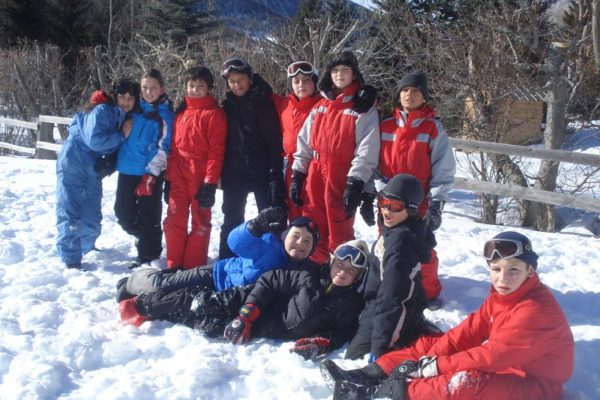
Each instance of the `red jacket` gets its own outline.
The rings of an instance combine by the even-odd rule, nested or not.
[[[438,370],[440,374],[452,374],[460,371],[471,370],[500,374],[507,373],[533,377],[543,385],[549,393],[562,391],[562,386],[572,374],[574,363],[574,341],[570,328],[560,307],[550,292],[539,280],[535,274],[522,284],[518,290],[508,295],[500,295],[492,288],[492,292],[477,312],[471,314],[460,324],[441,337],[429,351],[427,355],[438,355]]]
[[[193,98],[185,97],[186,109],[177,115],[174,122],[171,157],[180,157],[206,161],[206,171],[204,182],[216,185],[220,177],[224,158],[227,129],[225,113],[218,104],[215,98],[209,95],[201,98]]]
[[[454,182],[455,162],[451,147],[446,133],[439,121],[435,117],[435,111],[433,107],[426,104],[421,109],[407,113],[399,108],[395,109],[394,116],[383,121],[380,126],[381,134],[381,147],[379,171],[385,182],[398,173],[408,173],[417,177],[421,182],[426,193],[431,192],[431,197],[437,200],[446,200],[444,196]],[[424,199],[419,210],[421,216],[425,214],[428,200]]]
[[[322,97],[318,94],[300,99],[292,93],[286,97],[282,97],[277,95],[273,95],[273,101],[280,117],[283,139],[284,156],[288,158],[288,163],[291,168],[292,157],[296,150],[297,136],[305,121],[313,107]]]

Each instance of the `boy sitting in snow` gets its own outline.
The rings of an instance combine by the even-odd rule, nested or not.
[[[324,361],[321,368],[324,378],[334,386],[334,399],[351,398],[435,399],[562,399],[562,387],[573,371],[574,340],[563,312],[551,293],[540,281],[536,272],[538,256],[533,250],[530,240],[520,233],[508,231],[499,234],[484,244],[484,257],[489,265],[492,286],[491,293],[479,310],[471,314],[460,324],[443,335],[422,337],[412,347],[392,352],[381,357],[374,363],[360,369],[344,371],[331,360]]]

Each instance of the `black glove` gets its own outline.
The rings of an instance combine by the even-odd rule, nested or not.
[[[322,337],[314,337],[312,338],[303,338],[296,341],[294,347],[290,349],[290,353],[291,352],[298,354],[304,358],[305,360],[314,359],[319,355],[324,354],[329,351],[330,345],[330,340],[326,338]]]
[[[377,99],[377,90],[373,86],[369,85],[365,85],[357,92],[353,99],[354,103],[352,110],[360,114],[367,112],[375,103]]]
[[[260,237],[268,232],[272,232],[278,234],[285,230],[287,223],[287,213],[282,207],[268,207],[260,212],[258,216],[251,220],[248,224],[248,230],[253,236]]]
[[[198,190],[195,197],[199,204],[201,208],[209,208],[213,206],[215,202],[215,196],[217,185],[215,184],[203,183]]]
[[[170,181],[166,180],[164,180],[163,191],[163,198],[165,203],[167,204],[169,203],[170,187]]]
[[[373,193],[363,192],[361,198],[362,196],[362,203],[360,207],[360,214],[367,225],[371,226],[375,225],[375,217],[373,204],[376,197]]]
[[[361,202],[361,198],[362,190],[364,186],[364,182],[358,179],[352,177],[348,177],[347,182],[347,186],[344,192],[343,197],[343,202],[344,210],[349,217],[353,217],[355,213]]]
[[[442,220],[442,216],[443,202],[439,201],[431,201],[429,204],[427,213],[425,219],[427,226],[431,231],[435,231],[441,226]]]
[[[281,170],[270,170],[269,175],[270,179],[267,193],[271,206],[278,207],[284,206],[285,202],[285,191],[283,181],[283,176]]]
[[[102,179],[110,175],[116,171],[116,167],[118,151],[109,154],[103,155],[96,160],[94,166],[94,170],[98,175],[99,178]]]
[[[234,344],[245,344],[250,338],[251,329],[253,324],[258,318],[260,315],[260,308],[252,304],[246,304],[240,308],[239,315],[225,328],[223,336]]]
[[[292,174],[291,184],[289,191],[290,197],[293,203],[298,207],[303,205],[302,197],[303,189],[303,185],[307,175],[301,172],[294,170]]]

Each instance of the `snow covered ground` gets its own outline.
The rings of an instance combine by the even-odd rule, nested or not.
[[[0,399],[285,399],[326,399],[332,397],[319,374],[318,364],[289,353],[290,343],[256,339],[246,346],[236,346],[217,340],[208,340],[189,328],[158,321],[146,323],[139,328],[124,325],[119,321],[114,284],[129,273],[127,266],[136,255],[132,239],[117,224],[112,209],[116,184],[116,174],[104,181],[103,232],[96,245],[103,250],[85,255],[82,271],[64,269],[55,249],[55,162],[0,156],[0,338]],[[566,399],[600,399],[600,261],[600,240],[584,228],[571,228],[560,233],[541,233],[510,227],[529,235],[540,258],[539,273],[543,282],[550,287],[567,315],[576,341],[576,369],[566,388]],[[480,253],[484,241],[504,228],[477,223],[477,201],[471,193],[454,191],[444,214],[444,223],[438,233],[441,278],[444,286],[445,307],[427,315],[443,329],[451,328],[479,306],[489,291],[488,271]],[[213,210],[213,231],[209,257],[217,256],[219,228],[222,221],[219,191],[216,205]],[[359,216],[355,226],[357,236],[372,243],[377,231],[366,226]],[[343,361],[344,348],[329,356],[347,367],[364,365],[365,361]],[[248,218],[256,215],[249,206]]]

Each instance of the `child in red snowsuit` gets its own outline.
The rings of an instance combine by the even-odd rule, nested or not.
[[[183,268],[187,269],[206,264],[211,230],[211,208],[214,204],[217,185],[221,172],[225,150],[226,134],[226,120],[224,112],[210,92],[213,87],[214,80],[210,71],[204,67],[193,67],[184,73],[186,88],[186,97],[175,118],[171,154],[168,160],[167,179],[165,198],[168,203],[167,216],[163,222],[167,248],[167,264],[169,268]],[[191,231],[188,233],[188,219],[191,212]]]
[[[422,337],[412,347],[392,352],[381,357],[373,364],[358,370],[343,371],[329,359],[322,364],[322,373],[337,384],[335,397],[361,393],[363,397],[390,397],[394,399],[561,399],[563,385],[572,374],[574,363],[574,340],[568,323],[560,307],[548,289],[540,281],[536,272],[537,257],[528,238],[518,232],[506,231],[484,244],[484,255],[490,267],[492,286],[490,295],[479,309],[456,327],[439,337]]]
[[[441,212],[449,190],[454,182],[455,166],[454,156],[446,132],[436,116],[434,108],[429,104],[429,94],[426,75],[420,72],[406,74],[399,82],[399,90],[397,96],[398,106],[394,111],[393,116],[383,121],[380,126],[381,136],[381,149],[379,166],[376,175],[375,186],[382,186],[396,174],[405,173],[416,176],[421,182],[426,194],[418,209],[418,215],[427,222],[428,228],[434,231],[441,225]],[[422,265],[423,285],[430,309],[438,309],[441,304],[439,298],[442,288],[438,276],[438,260],[436,252],[432,251],[431,261]],[[365,198],[361,209],[361,214],[365,220],[374,221],[372,203],[375,195]]]
[[[288,194],[287,204],[290,222],[301,215],[301,207],[295,205],[289,195],[292,177],[292,165],[294,160],[293,155],[297,149],[296,145],[298,134],[309,114],[314,106],[322,97],[317,90],[318,74],[316,68],[310,63],[306,61],[298,61],[289,65],[287,69],[288,85],[290,92],[286,97],[273,95],[273,101],[280,118],[283,137],[285,187]]]
[[[354,216],[357,208],[360,204],[364,184],[370,180],[378,163],[380,150],[379,121],[378,115],[372,101],[366,105],[359,100],[364,83],[355,55],[349,51],[344,51],[330,63],[318,86],[324,98],[315,105],[298,135],[297,150],[294,156],[292,181],[289,192],[292,201],[298,206],[303,205],[303,215],[312,219],[319,226],[322,239],[311,259],[318,264],[323,264],[329,259],[329,255],[340,243],[354,239]]]

